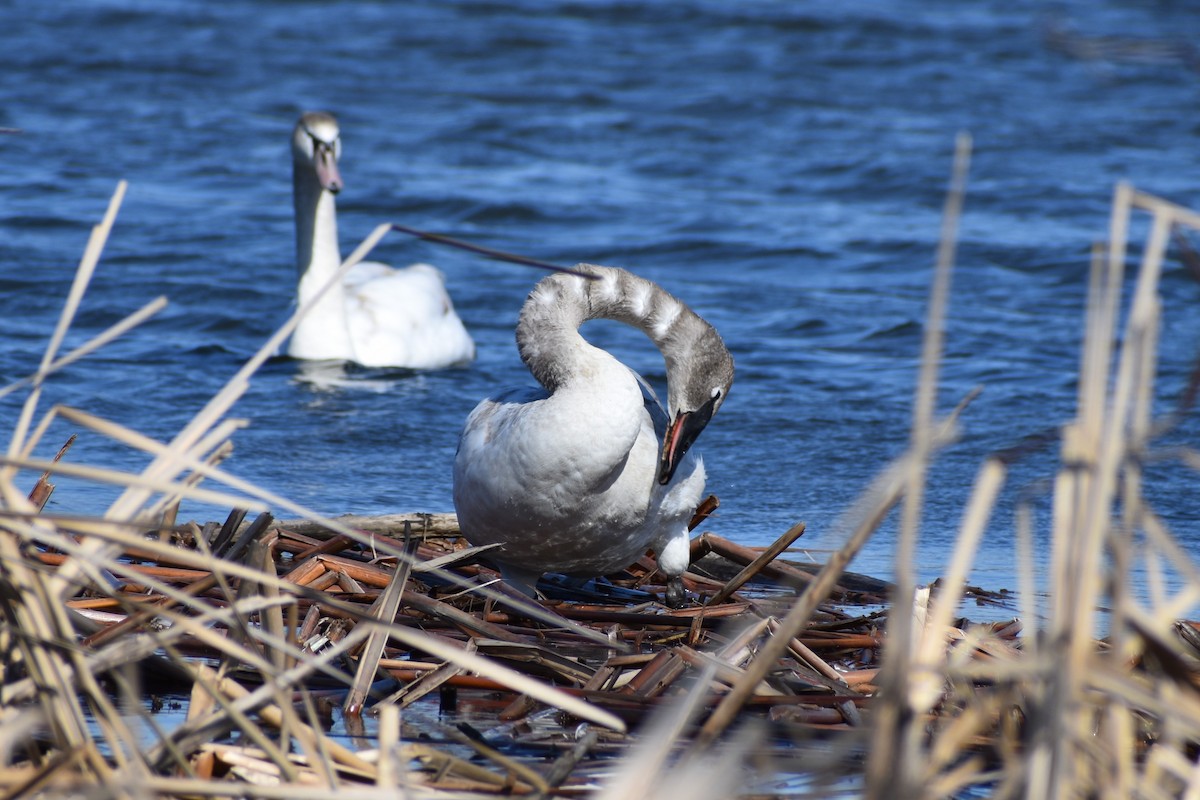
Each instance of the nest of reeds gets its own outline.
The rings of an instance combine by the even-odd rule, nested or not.
[[[119,206],[123,185],[94,234],[43,362],[31,377],[2,391],[29,392],[0,474],[4,499],[0,532],[0,790],[5,796],[170,797],[387,797],[594,796],[603,798],[805,796],[1176,797],[1200,793],[1200,629],[1185,618],[1200,594],[1200,573],[1143,496],[1141,465],[1169,420],[1150,419],[1159,314],[1158,281],[1172,232],[1200,228],[1200,215],[1122,185],[1116,190],[1111,235],[1092,265],[1077,418],[1063,424],[1052,505],[1050,600],[1042,603],[1033,577],[1031,507],[1018,506],[1014,539],[1023,579],[1014,596],[993,596],[966,585],[973,554],[1007,475],[1009,453],[985,459],[963,518],[953,558],[934,587],[915,587],[910,570],[927,467],[955,433],[955,415],[937,416],[933,399],[967,150],[963,140],[948,201],[909,450],[883,469],[842,521],[844,544],[819,565],[787,560],[801,523],[768,548],[750,550],[707,531],[695,537],[687,606],[666,608],[650,556],[601,581],[543,585],[548,599],[536,601],[506,591],[487,562],[487,550],[463,543],[452,514],[326,519],[229,474],[219,466],[240,423],[225,416],[255,370],[291,331],[289,321],[172,442],[163,444],[78,409],[57,407],[38,417],[41,386],[53,373],[132,328],[163,305],[157,300],[70,354],[58,352]],[[153,458],[137,475],[30,457],[55,417],[143,450]],[[45,512],[56,473],[114,482],[125,488],[105,515],[86,518]],[[847,573],[846,566],[897,505],[901,524],[894,585]],[[1130,215],[1149,212],[1151,224],[1123,331],[1117,335]],[[1126,577],[1135,561],[1153,571],[1165,560],[1183,577],[1180,590],[1141,599]],[[180,524],[175,518],[182,499],[236,508],[224,522]],[[965,598],[1016,607],[1020,618],[973,623],[959,615]],[[185,696],[186,715],[164,726],[153,698]],[[1176,448],[1181,469],[1200,468],[1200,454]],[[386,230],[383,225],[346,262],[359,260]],[[43,475],[31,491],[17,486],[30,473]]]

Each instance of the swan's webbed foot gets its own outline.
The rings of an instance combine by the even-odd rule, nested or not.
[[[686,594],[681,577],[677,576],[669,579],[666,586],[665,602],[671,608],[681,608],[686,602]]]
[[[536,584],[542,573],[538,571],[514,566],[509,564],[501,563],[499,567],[503,580],[512,588],[528,597],[536,599],[538,595],[536,588]]]

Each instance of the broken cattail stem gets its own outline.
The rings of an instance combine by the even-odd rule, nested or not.
[[[38,512],[43,510],[55,488],[54,484],[50,482],[51,471],[44,471],[29,493],[29,500]],[[75,442],[78,434],[71,434],[53,458],[51,463],[58,463]]]
[[[796,541],[805,532],[805,522],[799,522],[782,535],[756,558],[725,584],[723,588],[708,601],[707,605],[719,605],[754,577]]]
[[[701,543],[700,547],[737,563],[748,566],[761,556],[761,552],[745,546],[737,544],[715,534],[705,533],[700,536]],[[758,572],[766,577],[786,583],[792,586],[803,587],[811,583],[814,577],[812,574],[786,563],[776,561],[763,565]]]
[[[701,502],[689,523],[688,528],[689,531],[694,530],[706,521],[718,508],[720,504],[716,495],[710,495]]]

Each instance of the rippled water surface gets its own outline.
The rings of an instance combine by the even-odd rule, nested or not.
[[[628,267],[661,283],[716,325],[735,355],[739,374],[729,401],[699,442],[722,510],[709,528],[744,543],[764,544],[802,518],[813,549],[836,545],[838,516],[907,440],[916,366],[955,133],[969,130],[976,144],[952,296],[939,408],[947,412],[976,384],[985,388],[964,414],[963,439],[933,467],[921,551],[920,578],[940,574],[980,458],[1071,417],[1089,246],[1105,234],[1112,188],[1118,179],[1191,206],[1200,201],[1199,74],[1179,48],[1088,61],[1049,45],[1048,28],[1071,25],[1081,35],[1184,41],[1200,33],[1200,14],[1183,3],[1063,3],[1053,18],[1036,2],[566,2],[139,2],[135,0],[66,4],[16,0],[0,10],[8,45],[0,50],[0,125],[23,131],[0,139],[0,382],[32,373],[49,338],[86,239],[120,178],[130,183],[115,229],[67,344],[76,344],[162,293],[171,303],[157,318],[50,381],[43,402],[78,406],[167,441],[288,316],[295,282],[288,134],[302,109],[329,108],[342,120],[344,193],[338,198],[344,252],[382,221],[399,222],[562,263],[589,261]],[[286,358],[270,361],[234,410],[251,424],[236,436],[230,471],[327,514],[452,509],[450,467],[461,421],[493,388],[530,381],[512,343],[516,314],[537,273],[393,235],[375,255],[395,263],[429,259],[440,266],[480,352],[472,367],[430,374],[356,373],[346,388],[315,390]],[[1159,410],[1174,407],[1200,344],[1200,289],[1174,259],[1166,266]],[[1055,447],[1017,463],[974,577],[993,588],[1012,585],[1011,506],[1020,493],[1046,494]],[[1152,469],[1149,497],[1190,548],[1199,546],[1197,477],[1169,461]],[[654,379],[663,380],[662,360],[640,333],[592,322],[587,332]],[[70,452],[70,460],[136,469],[146,457],[87,432]],[[115,496],[108,488],[62,478],[52,508],[96,513]],[[890,522],[853,567],[882,576],[889,571],[895,525]],[[38,452],[50,456],[74,429],[56,422]],[[0,419],[11,429],[19,405],[14,395],[0,401]],[[1171,441],[1195,444],[1200,426],[1189,420]],[[183,516],[218,519],[226,509],[192,506]]]

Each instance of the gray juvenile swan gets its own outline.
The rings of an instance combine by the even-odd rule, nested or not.
[[[655,550],[661,571],[670,578],[668,600],[676,605],[682,598],[681,576],[688,564],[688,524],[704,492],[705,472],[701,458],[688,450],[725,400],[733,379],[733,359],[713,327],[657,284],[616,268],[580,264],[575,270],[599,276],[596,281],[559,273],[540,280],[523,306],[515,333],[520,355],[542,388],[511,390],[483,400],[468,417],[454,462],[454,501],[462,533],[473,545],[502,544],[497,551],[505,579],[529,595],[541,573],[553,571],[580,576],[599,576],[628,566],[648,549]],[[646,332],[665,356],[669,417],[642,378],[607,352],[588,343],[577,329],[590,319],[614,319]]]
[[[291,337],[288,354],[297,359],[350,361],[369,367],[398,367],[416,369],[437,369],[471,362],[475,353],[474,343],[455,312],[440,271],[426,264],[416,264],[399,270],[378,262],[362,262],[353,267],[340,283],[332,287],[301,321]],[[343,188],[338,166],[341,150],[340,130],[334,116],[323,112],[308,112],[301,117],[292,134],[293,169],[297,267],[299,271],[298,302],[303,306],[326,284],[341,264],[337,229],[335,195]]]

